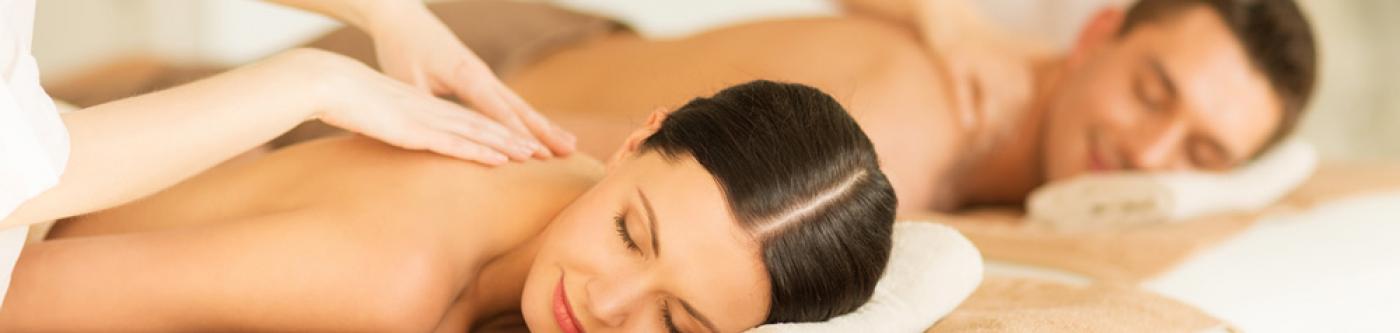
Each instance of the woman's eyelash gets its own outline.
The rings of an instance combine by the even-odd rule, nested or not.
[[[671,312],[667,303],[663,301],[661,305],[663,323],[669,333],[680,333],[679,329],[675,326]]]
[[[636,242],[631,237],[626,222],[624,214],[620,213],[614,217],[617,233],[629,250],[639,253],[641,252],[640,248]]]

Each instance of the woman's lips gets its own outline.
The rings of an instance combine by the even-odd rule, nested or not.
[[[564,287],[564,278],[562,274],[555,290],[553,304],[553,313],[558,325],[563,332],[568,333],[585,333],[573,311]]]

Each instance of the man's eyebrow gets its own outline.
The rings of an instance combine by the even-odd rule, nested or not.
[[[1159,58],[1155,57],[1149,57],[1149,63],[1155,75],[1154,75],[1167,92],[1168,101],[1176,101],[1178,97],[1178,90],[1176,85],[1172,78],[1166,70]]]
[[[691,317],[695,318],[699,321],[711,332],[717,333],[720,332],[717,328],[716,325],[687,302],[678,298],[679,302],[682,306],[682,307]]]
[[[659,242],[656,217],[650,201],[645,194],[639,187],[636,191],[641,200],[650,225],[649,230],[651,234],[651,245],[654,255],[658,257],[660,256],[659,249]]]

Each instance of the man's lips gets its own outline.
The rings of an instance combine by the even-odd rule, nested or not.
[[[565,290],[563,276],[561,275],[560,279],[555,289],[553,304],[553,313],[558,325],[563,332],[568,333],[585,333],[574,313]]]
[[[1105,155],[1097,135],[1090,135],[1087,144],[1088,166],[1091,172],[1098,172],[1109,171],[1113,169],[1113,166],[1109,165]]]
[[[1091,146],[1088,153],[1089,157],[1089,170],[1097,172],[1105,171],[1107,168],[1101,156],[1095,148]]]

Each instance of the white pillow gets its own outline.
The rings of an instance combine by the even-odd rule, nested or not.
[[[897,222],[894,227],[893,248],[889,265],[878,284],[870,301],[852,313],[818,323],[780,324],[765,325],[749,330],[749,333],[823,332],[922,332],[949,313],[971,294],[981,282],[983,271],[981,255],[972,243],[951,227],[928,222]]]

